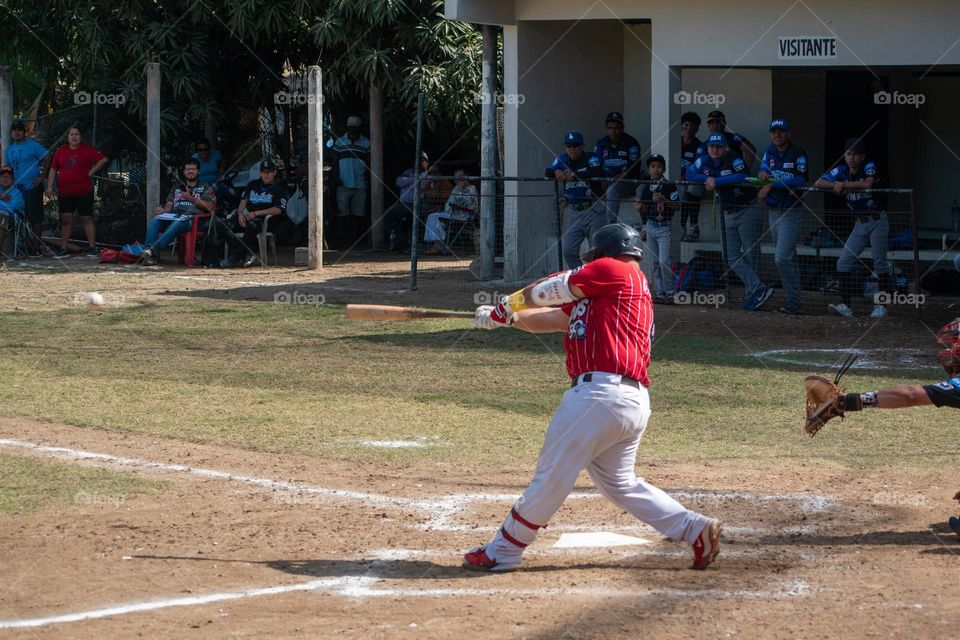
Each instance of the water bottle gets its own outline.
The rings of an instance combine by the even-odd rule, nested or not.
[[[960,232],[960,202],[959,204],[956,198],[953,200],[951,208],[952,222],[952,227],[954,232]]]

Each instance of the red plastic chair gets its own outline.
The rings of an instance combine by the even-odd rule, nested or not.
[[[198,239],[203,237],[206,232],[198,230],[200,219],[211,219],[212,213],[196,214],[193,218],[193,224],[191,230],[178,235],[177,241],[178,255],[178,262],[188,267],[194,266],[195,260],[196,243]]]

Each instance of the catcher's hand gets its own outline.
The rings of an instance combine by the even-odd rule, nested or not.
[[[812,437],[830,420],[838,416],[842,419],[844,415],[844,410],[841,403],[845,395],[844,389],[835,383],[820,376],[807,376],[805,380],[806,396],[806,414],[805,431]]]
[[[858,410],[860,406],[848,406],[845,390],[839,386],[840,379],[853,363],[856,358],[855,354],[851,353],[837,372],[833,382],[820,376],[809,376],[805,377],[806,401],[806,414],[805,431],[812,437],[830,420],[838,416],[843,419],[845,410]]]

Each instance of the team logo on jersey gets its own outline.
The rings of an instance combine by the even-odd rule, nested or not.
[[[571,340],[581,340],[585,339],[587,330],[586,317],[590,300],[585,298],[578,301],[570,316],[568,336]]]
[[[955,390],[960,391],[960,377],[956,377],[950,379],[944,383],[941,383],[945,386],[951,387]]]

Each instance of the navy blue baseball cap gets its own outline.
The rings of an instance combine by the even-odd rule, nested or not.
[[[776,129],[780,129],[786,131],[791,131],[790,125],[788,121],[782,118],[778,118],[771,121],[769,127],[769,131],[772,131]]]
[[[605,125],[611,122],[615,122],[620,124],[624,124],[624,119],[622,113],[615,111],[611,111],[606,115]]]
[[[664,156],[657,154],[653,154],[648,157],[646,165],[647,163],[648,167],[652,162],[657,162],[661,163],[665,168],[666,162]]]
[[[259,167],[260,171],[269,170],[277,170],[277,165],[275,161],[269,158],[262,160]]]
[[[722,111],[718,110],[714,110],[709,113],[707,117],[707,122],[714,121],[721,121],[726,123],[725,115]]]
[[[727,146],[728,142],[726,137],[723,133],[715,132],[710,135],[707,140],[707,146]]]
[[[584,144],[584,139],[582,133],[578,131],[574,130],[569,132],[565,135],[564,142],[565,146],[579,146]]]

